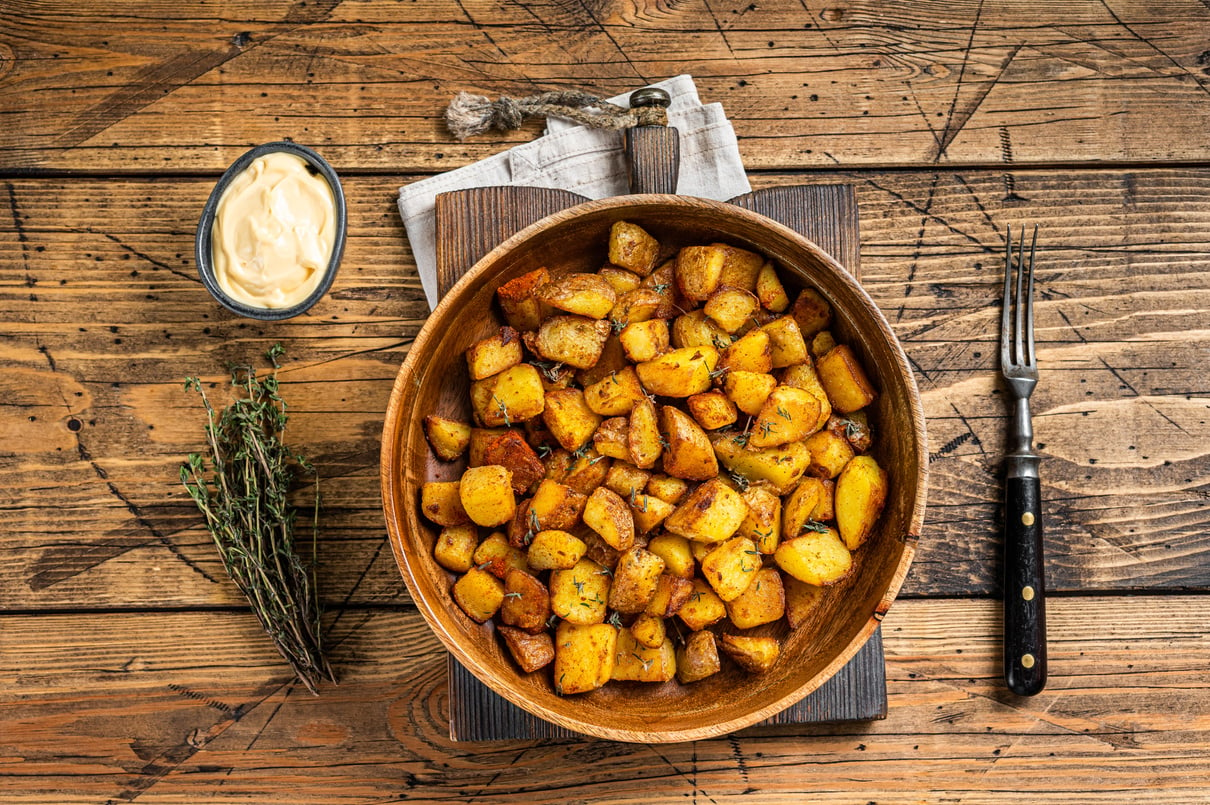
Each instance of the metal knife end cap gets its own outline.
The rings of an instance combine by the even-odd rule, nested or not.
[[[645,87],[632,93],[629,101],[631,108],[635,108],[657,106],[666,108],[670,106],[671,101],[671,97],[669,93],[663,89],[655,87]]]

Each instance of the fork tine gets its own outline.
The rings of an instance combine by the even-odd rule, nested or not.
[[[1025,304],[1023,295],[1025,268],[1024,263],[1025,227],[1022,226],[1016,261],[1016,283],[1014,305],[1015,314],[1014,323],[1014,345],[1013,366],[1022,366],[1025,362],[1025,353],[1023,343]]]
[[[1006,256],[1004,286],[1002,302],[1001,330],[1000,339],[1000,361],[1002,369],[1006,369],[1012,364],[1011,357],[1010,314],[1012,303],[1011,287],[1012,267],[1012,239],[1011,224],[1007,227],[1006,242]]]
[[[1028,273],[1028,286],[1025,298],[1026,306],[1026,335],[1028,343],[1028,353],[1026,360],[1029,366],[1036,366],[1034,331],[1034,259],[1036,250],[1037,230],[1036,224],[1033,231],[1029,260],[1025,269]],[[1024,244],[1024,229],[1022,235],[1022,252]]]

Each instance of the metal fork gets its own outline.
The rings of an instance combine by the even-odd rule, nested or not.
[[[1041,691],[1046,683],[1047,667],[1043,557],[1043,529],[1040,495],[1039,457],[1034,451],[1029,399],[1039,379],[1034,340],[1033,269],[1037,237],[1036,225],[1026,261],[1024,226],[1015,256],[1011,225],[1007,231],[1006,262],[1000,337],[1000,360],[1002,372],[1015,401],[1006,462],[1004,556],[1004,674],[1008,689],[1019,695],[1033,695]],[[1016,267],[1015,295],[1013,282],[1014,262]]]

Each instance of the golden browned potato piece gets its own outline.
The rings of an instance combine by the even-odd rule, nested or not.
[[[806,473],[819,478],[829,479],[837,477],[854,455],[854,451],[847,440],[828,431],[824,430],[811,435],[804,443],[811,455],[811,461]]]
[[[728,333],[734,333],[753,317],[759,306],[757,299],[749,292],[732,288],[722,287],[710,296],[703,309],[706,314]]]
[[[790,366],[782,372],[781,384],[805,390],[815,396],[820,406],[820,414],[814,430],[822,429],[832,414],[832,406],[822,385],[819,380],[812,360],[808,357],[803,363]]]
[[[505,524],[512,519],[516,506],[515,495],[513,491],[511,473],[505,467],[497,465],[484,465],[479,467],[469,468],[464,472],[460,480],[459,493],[463,508],[469,518],[479,526],[492,527]]]
[[[815,525],[823,522],[821,515],[829,492],[823,480],[815,477],[804,477],[795,489],[785,500],[783,506],[782,535],[783,539],[791,539],[800,535],[808,523]]]
[[[598,275],[581,273],[568,275],[540,286],[535,292],[535,296],[542,302],[564,311],[594,319],[603,319],[609,314],[617,300],[617,293],[608,281]]]
[[[724,348],[732,342],[733,338],[716,322],[705,314],[704,310],[699,309],[684,313],[674,319],[671,329],[671,343],[674,348],[680,349],[690,347],[709,346],[719,349]]]
[[[636,365],[637,375],[644,388],[657,395],[672,397],[687,397],[709,390],[711,383],[711,374],[717,366],[719,357],[717,350],[710,346],[700,346],[675,349]]]
[[[657,588],[645,611],[649,615],[661,619],[675,615],[679,610],[689,599],[694,589],[692,582],[688,579],[665,572],[657,582]]]
[[[721,280],[722,269],[726,259],[726,252],[721,248],[714,246],[690,246],[681,249],[676,259],[675,276],[680,292],[685,298],[695,302],[703,302],[718,288]]]
[[[597,275],[607,282],[618,296],[641,286],[642,278],[633,272],[611,265],[607,265],[598,270]]]
[[[820,358],[817,365],[819,378],[835,410],[845,413],[856,411],[863,408],[875,399],[876,392],[858,361],[847,345],[837,345]]]
[[[714,635],[708,631],[694,631],[686,640],[684,645],[677,650],[676,655],[678,681],[683,684],[689,684],[711,676],[720,670],[721,664]]]
[[[594,366],[600,357],[606,341],[612,330],[608,321],[573,315],[558,315],[546,319],[541,325],[532,346],[544,359],[583,369]]]
[[[634,622],[630,625],[629,630],[635,641],[645,648],[658,648],[663,644],[667,636],[665,624],[662,616],[655,616],[645,611],[636,618]]]
[[[632,321],[623,328],[618,337],[628,359],[636,363],[648,361],[668,350],[670,345],[669,327],[665,320],[653,318],[645,321]]]
[[[528,547],[527,564],[535,571],[571,569],[583,557],[587,549],[586,544],[574,535],[562,530],[550,529],[537,532]]]
[[[797,322],[804,339],[810,339],[829,326],[832,316],[831,306],[822,296],[819,292],[812,288],[804,288],[795,301],[790,312]]]
[[[665,533],[654,537],[648,542],[647,549],[661,557],[665,561],[666,573],[685,579],[691,579],[694,574],[695,562],[690,549],[689,542],[686,538],[678,535]]]
[[[737,473],[750,482],[767,481],[781,494],[789,492],[804,474],[810,462],[811,453],[803,443],[795,442],[773,448],[753,449],[745,447],[746,439],[740,434],[723,434],[713,439],[713,447],[720,462],[727,470]]]
[[[653,288],[641,287],[624,293],[620,295],[610,315],[612,326],[625,328],[631,324],[636,324],[659,318],[666,303],[665,297]]]
[[[633,367],[628,366],[583,389],[585,401],[591,410],[600,415],[609,417],[628,415],[637,401],[645,397],[645,392]]]
[[[604,482],[605,486],[613,491],[621,497],[629,501],[635,496],[643,492],[650,477],[651,473],[625,461],[616,461],[610,469]]]
[[[533,331],[538,329],[542,316],[542,308],[533,291],[550,280],[549,272],[543,267],[522,275],[500,286],[496,293],[506,319],[509,325],[519,331]]]
[[[447,461],[455,460],[465,452],[470,442],[472,427],[468,424],[434,415],[427,415],[424,420],[424,425],[426,436],[436,455],[441,459]]]
[[[772,447],[801,440],[816,430],[819,410],[819,404],[816,398],[808,392],[791,386],[780,385],[768,396],[758,415],[750,436],[749,444],[756,448]]]
[[[687,480],[705,480],[713,478],[718,474],[717,458],[705,433],[691,417],[673,406],[662,406],[660,410],[661,430],[668,446],[663,459],[663,470],[669,475]]]
[[[803,582],[787,574],[783,574],[783,581],[786,605],[786,616],[789,627],[795,629],[808,621],[811,614],[818,606],[822,599],[824,592],[823,588]]]
[[[675,506],[651,495],[635,493],[630,500],[630,504],[637,534],[646,534],[652,531],[675,510]]]
[[[659,473],[654,475],[649,479],[646,491],[650,494],[674,505],[678,503],[688,491],[688,485],[684,480],[670,476],[666,474]]]
[[[699,578],[692,579],[693,590],[676,614],[691,631],[698,631],[723,619],[726,615],[725,603],[720,599],[707,582]]]
[[[569,388],[546,393],[543,418],[550,431],[563,448],[573,452],[584,446],[591,438],[602,420],[601,416],[590,409],[586,403],[584,393],[578,389]]]
[[[765,262],[757,275],[756,286],[756,294],[762,306],[766,309],[775,313],[782,313],[789,305],[789,299],[779,278],[772,262]]]
[[[741,371],[759,373],[766,373],[772,370],[773,365],[770,340],[768,333],[760,329],[753,329],[731,344],[720,353],[718,366],[729,371]]]
[[[630,630],[622,629],[617,637],[615,662],[611,675],[611,680],[660,683],[670,681],[675,675],[676,669],[675,651],[671,640],[666,638],[653,648],[645,646],[637,640]]]
[[[809,360],[807,346],[794,318],[790,316],[780,316],[765,324],[760,328],[769,336],[771,357],[773,368],[782,368],[802,363]]]
[[[521,630],[506,626],[498,626],[497,630],[500,634],[514,659],[523,672],[531,673],[544,667],[554,660],[554,647],[550,632],[544,631],[537,634],[530,634]]]
[[[551,529],[568,530],[576,525],[585,506],[587,496],[564,484],[550,479],[544,479],[538,486],[530,503],[530,512],[536,517],[541,529]]]
[[[873,436],[866,412],[862,410],[853,412],[844,417],[830,416],[825,427],[831,432],[846,439],[857,453],[864,453],[869,450],[873,443]]]
[[[588,368],[576,369],[575,380],[581,388],[586,388],[625,368],[629,365],[617,334],[611,332],[605,341],[600,354],[595,364]]]
[[[717,390],[713,390],[689,397],[686,402],[692,416],[703,429],[712,430],[728,426],[736,422],[737,418],[736,404],[723,393]]]
[[[636,403],[631,413],[628,443],[631,459],[636,466],[643,469],[651,469],[663,453],[663,444],[658,425],[656,410],[653,401],[645,398]]]
[[[592,437],[594,447],[599,454],[629,462],[630,456],[628,444],[629,420],[621,415],[604,420]]]
[[[836,482],[835,495],[835,511],[838,530],[846,546],[853,552],[868,538],[884,506],[888,492],[887,475],[872,456],[856,456],[847,464]]]
[[[608,250],[609,262],[645,277],[650,274],[654,268],[659,252],[659,242],[638,225],[623,221],[613,223],[610,232]]]
[[[524,570],[514,568],[509,570],[505,577],[505,593],[500,612],[502,623],[532,633],[544,631],[551,611],[549,593],[545,585],[532,575]]]
[[[747,505],[740,494],[725,485],[716,477],[701,484],[689,495],[665,521],[665,530],[696,542],[715,543],[727,541],[737,531],[747,513]]]
[[[633,546],[622,553],[615,568],[608,599],[608,607],[623,614],[633,614],[643,612],[655,594],[658,580],[664,569],[664,560],[657,555],[637,546]]]
[[[545,402],[545,394],[540,376],[535,368],[528,364],[519,364],[479,383],[490,384],[490,394],[482,411],[482,423],[488,427],[510,426],[524,422],[543,413]]]
[[[721,243],[714,243],[710,245],[722,249],[725,255],[723,267],[720,276],[720,287],[728,287],[751,292],[755,290],[758,274],[765,261],[764,257],[751,251]]]
[[[770,490],[761,486],[752,485],[741,494],[748,505],[748,511],[736,534],[752,540],[756,545],[759,552],[763,554],[773,554],[780,538],[783,505],[781,499]]]
[[[518,331],[509,326],[501,327],[498,333],[474,344],[466,352],[466,358],[470,375],[472,380],[480,380],[494,375],[520,363],[522,359],[522,343]]]
[[[767,671],[774,665],[780,653],[780,645],[775,637],[759,637],[724,634],[720,641],[723,652],[739,665],[750,673],[757,674]]]
[[[809,348],[812,356],[817,361],[833,348],[837,343],[831,332],[827,330],[819,332],[811,339],[811,343]]]
[[[752,416],[759,414],[769,396],[778,385],[777,380],[771,374],[739,370],[741,371],[728,371],[724,379],[723,388],[726,396],[734,402],[738,409]]]
[[[514,493],[523,494],[544,477],[545,468],[533,449],[517,431],[509,430],[492,440],[486,447],[483,464],[504,466],[510,472]]]
[[[452,595],[455,601],[464,612],[475,621],[482,623],[491,618],[499,609],[504,599],[504,584],[494,575],[475,567],[459,578],[452,587]]]
[[[486,460],[487,448],[498,437],[511,431],[506,428],[471,428],[468,449],[468,466],[472,467],[492,463]]]
[[[590,494],[603,483],[611,466],[611,458],[601,455],[591,446],[586,446],[573,457],[573,461],[562,481],[566,485],[586,495]]]
[[[584,524],[600,535],[603,540],[612,547],[620,551],[626,551],[633,545],[635,530],[633,517],[624,500],[615,493],[604,487],[599,487],[590,495],[584,509],[582,517]]]
[[[757,571],[761,568],[761,557],[752,541],[743,537],[735,537],[717,546],[702,560],[701,567],[702,575],[712,587],[721,600],[725,602],[731,601],[743,594],[753,582]]]
[[[434,482],[423,483],[421,490],[421,511],[427,519],[441,526],[456,526],[471,522],[470,518],[465,510],[461,501],[459,481],[447,482]]]
[[[584,625],[604,622],[606,612],[606,601],[609,595],[610,579],[605,567],[588,558],[581,558],[571,570],[555,570],[551,572],[549,584],[552,611],[567,622]]]
[[[482,541],[475,550],[472,560],[476,568],[485,571],[498,578],[503,579],[509,570],[514,568],[525,570],[527,566],[525,554],[517,548],[511,545],[503,532],[493,532],[489,537]]]
[[[434,558],[442,567],[453,572],[466,573],[473,565],[473,555],[478,543],[478,531],[474,525],[467,524],[456,526],[447,526],[442,529],[434,546]]]
[[[818,531],[809,531],[798,537],[783,541],[776,550],[774,558],[778,566],[788,574],[806,583],[818,586],[825,586],[838,582],[849,574],[852,568],[851,554],[834,529],[824,526]]]
[[[615,660],[618,631],[613,625],[601,623],[581,626],[564,620],[556,629],[555,640],[554,679],[556,692],[562,696],[591,691],[604,685],[611,678]]]
[[[752,582],[744,592],[732,600],[725,602],[729,619],[736,628],[747,629],[780,620],[785,613],[785,594],[780,573],[775,567],[758,569]]]

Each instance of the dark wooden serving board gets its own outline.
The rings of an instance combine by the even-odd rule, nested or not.
[[[486,187],[445,193],[436,198],[436,246],[438,289],[441,296],[482,256],[519,230],[559,210],[588,199],[563,190],[525,187]],[[849,184],[781,187],[755,191],[732,199],[731,203],[770,217],[810,238],[860,279],[858,215],[854,191]],[[880,631],[876,633],[843,669],[811,695],[757,726],[879,719],[887,715],[885,668]],[[513,740],[582,737],[571,731],[549,723],[506,701],[449,657],[450,737],[459,741]]]

